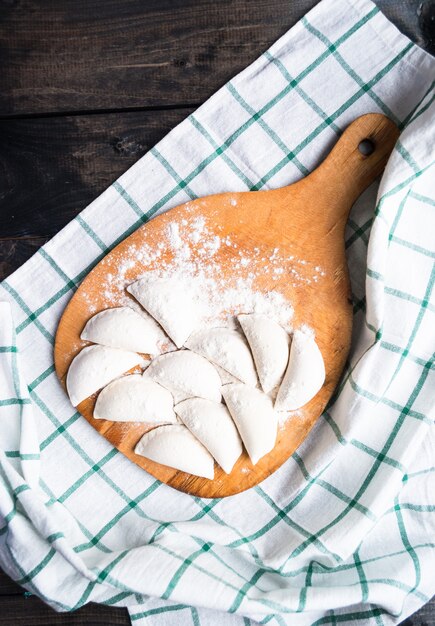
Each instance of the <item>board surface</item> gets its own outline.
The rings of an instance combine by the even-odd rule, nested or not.
[[[82,402],[78,409],[95,429],[134,462],[162,481],[182,491],[204,497],[222,497],[242,491],[260,482],[278,468],[303,441],[328,402],[340,378],[350,346],[352,318],[352,307],[344,247],[344,228],[349,210],[356,198],[382,170],[398,135],[395,125],[381,114],[369,114],[358,119],[349,126],[325,161],[312,174],[291,186],[269,191],[218,194],[191,201],[157,217],[124,240],[91,271],[67,306],[58,328],[55,349],[56,371],[63,385],[70,362],[87,343],[80,340],[80,334],[87,320],[97,312],[127,302],[125,287],[147,273],[179,263],[167,232],[175,227],[180,235],[200,218],[208,234],[222,241],[231,241],[231,245],[222,245],[214,254],[204,258],[201,243],[185,237],[189,247],[189,261],[207,273],[223,276],[222,296],[240,280],[250,275],[253,287],[257,292],[279,294],[293,307],[294,313],[288,321],[293,329],[306,325],[313,329],[325,362],[326,378],[324,386],[310,402],[281,423],[274,449],[253,466],[244,452],[228,476],[216,464],[214,481],[196,477],[156,463],[134,453],[135,444],[151,426],[137,423],[116,423],[92,418],[95,396]],[[358,146],[368,137],[375,149],[371,155],[363,155]],[[280,260],[279,274],[270,268],[270,261],[278,253]],[[241,264],[240,259],[248,259],[248,265]]]

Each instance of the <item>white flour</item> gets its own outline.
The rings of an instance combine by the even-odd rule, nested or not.
[[[283,254],[277,246],[272,251],[266,246],[243,248],[242,243],[230,235],[222,233],[222,226],[210,231],[204,216],[194,216],[168,223],[161,241],[155,247],[145,243],[139,246],[132,244],[125,251],[116,271],[107,273],[101,285],[101,289],[108,306],[127,305],[140,311],[141,306],[127,294],[126,287],[143,276],[175,279],[177,287],[192,298],[202,321],[197,329],[223,326],[238,329],[237,314],[259,313],[273,319],[288,332],[292,332],[293,307],[278,290],[270,289],[270,284],[284,279],[294,286],[307,285],[318,282],[325,274],[321,267],[311,265],[305,260]],[[257,275],[267,277],[269,289],[266,293],[257,287]],[[91,294],[83,294],[91,314],[96,311]],[[165,345],[160,346],[162,352],[174,349],[174,345],[168,341]],[[280,422],[285,420],[286,414],[280,413]],[[169,262],[166,255],[169,248],[171,253]],[[228,265],[222,270],[222,261]]]
[[[235,317],[241,313],[261,313],[275,320],[287,330],[291,332],[292,306],[278,291],[270,290],[267,294],[260,291],[255,285],[259,266],[262,274],[272,281],[282,280],[283,276],[295,286],[318,281],[324,274],[321,267],[309,267],[305,260],[281,255],[278,246],[271,253],[265,248],[243,249],[230,235],[220,236],[208,229],[204,216],[194,217],[172,222],[167,225],[164,239],[155,247],[145,243],[141,246],[131,245],[125,252],[116,273],[108,273],[102,285],[103,294],[109,305],[121,304],[138,307],[125,292],[125,288],[131,281],[126,278],[127,273],[139,263],[150,268],[146,275],[162,278],[175,278],[180,288],[189,293],[196,303],[202,319],[202,327],[223,326],[236,327]],[[223,248],[231,249],[231,266],[224,273],[221,269],[220,260],[215,258]],[[169,248],[173,254],[170,261],[165,260],[165,251]],[[90,313],[93,305],[92,299],[88,298]],[[135,278],[139,279],[145,272],[139,271]]]

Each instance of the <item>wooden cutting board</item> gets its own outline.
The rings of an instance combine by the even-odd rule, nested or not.
[[[128,296],[123,288],[145,273],[174,262],[174,249],[168,240],[167,232],[176,224],[176,234],[199,217],[203,218],[208,235],[216,235],[220,241],[230,240],[232,245],[222,245],[207,258],[200,243],[189,238],[190,261],[199,259],[205,270],[218,271],[226,288],[243,273],[244,264],[256,290],[281,294],[293,307],[292,328],[306,324],[313,329],[325,362],[326,381],[316,397],[280,425],[275,448],[254,467],[245,452],[228,476],[216,464],[214,481],[196,477],[150,461],[133,453],[136,443],[150,427],[136,423],[116,423],[92,418],[96,395],[80,403],[78,409],[93,427],[132,461],[163,482],[183,492],[210,498],[232,495],[256,485],[281,466],[304,440],[330,399],[342,372],[350,346],[352,323],[352,305],[344,242],[344,229],[349,211],[356,199],[382,171],[399,135],[397,127],[382,114],[368,114],[357,119],[347,128],[323,163],[307,177],[289,186],[268,191],[217,194],[191,201],[155,218],[132,234],[104,258],[87,276],[67,306],[58,327],[55,346],[55,370],[64,387],[67,370],[73,358],[88,343],[80,340],[80,334],[87,320],[97,312],[124,303]],[[272,270],[269,262],[277,253],[281,260],[279,271]],[[158,255],[136,253],[145,250],[160,250]]]

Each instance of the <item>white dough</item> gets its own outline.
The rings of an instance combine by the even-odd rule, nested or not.
[[[325,378],[325,370],[323,358],[313,336],[307,333],[300,331],[295,331],[292,341],[290,351],[289,364],[275,402],[275,409],[281,411],[288,410],[286,411],[295,410],[301,407],[311,400],[317,393],[323,385]]]
[[[242,334],[235,330],[227,328],[218,327],[210,329],[202,330],[191,335],[185,345],[190,349],[208,359],[228,372],[239,380],[249,385],[256,386],[257,382],[257,377],[251,352]]]
[[[135,366],[141,364],[142,360],[141,356],[133,352],[97,345],[84,347],[73,360],[69,368],[66,381],[67,390],[73,406],[76,406],[97,391]]]
[[[128,307],[116,307],[99,312],[88,321],[81,335],[81,339],[106,346],[148,354],[154,354],[158,353],[157,342],[165,338],[163,332],[154,320],[146,314],[141,314]]]
[[[238,318],[248,342],[252,352],[260,382],[265,393],[271,392],[281,381],[287,366],[289,357],[289,343],[290,339],[288,333],[278,324],[273,320],[261,314],[251,314],[249,315],[239,315]]]
[[[226,385],[221,389],[226,403],[235,423],[251,460],[254,465],[266,454],[272,450],[276,443],[278,421],[277,414],[274,410],[271,398],[259,390],[241,383]]]
[[[135,453],[167,466],[198,476],[214,479],[214,462],[213,458],[203,445],[193,436],[186,426],[179,424],[158,427],[144,434],[136,446]]]
[[[231,374],[215,363],[213,364],[219,375],[221,380],[222,384],[223,385],[236,382],[241,382],[241,381]]]
[[[173,393],[176,402],[193,397],[201,397],[217,402],[221,402],[221,380],[213,365],[200,355],[186,350],[181,350],[161,355],[155,358],[144,373],[144,377],[149,377]]]
[[[176,278],[160,278],[149,274],[126,288],[143,307],[163,328],[179,349],[182,347],[189,336],[200,323],[200,317],[197,305]]]
[[[182,421],[192,433],[207,449],[226,473],[230,473],[236,461],[242,453],[242,443],[235,425],[226,407],[222,404],[199,398],[192,398],[182,402],[175,407],[175,411]]]
[[[170,392],[152,380],[143,378],[141,374],[133,374],[114,381],[102,390],[97,399],[93,416],[97,419],[105,419],[117,422],[140,422],[169,424],[177,421],[173,406],[173,399]]]

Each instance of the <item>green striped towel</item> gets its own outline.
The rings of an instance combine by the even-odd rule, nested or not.
[[[324,0],[249,67],[176,128],[0,286],[0,564],[10,576],[60,611],[72,610],[89,601],[128,606],[133,623],[151,625],[237,626],[257,622],[291,626],[340,623],[395,624],[419,608],[435,591],[435,438],[433,429],[435,377],[435,273],[434,60],[397,31],[369,0]],[[53,340],[60,314],[81,280],[111,248],[154,215],[194,197],[222,191],[274,188],[294,181],[311,171],[354,117],[373,111],[386,113],[403,131],[379,186],[372,186],[353,208],[345,237],[354,296],[354,334],[350,359],[337,396],[300,449],[273,476],[247,492],[225,499],[207,500],[179,493],[147,475],[101,438],[71,406],[53,371]]]

